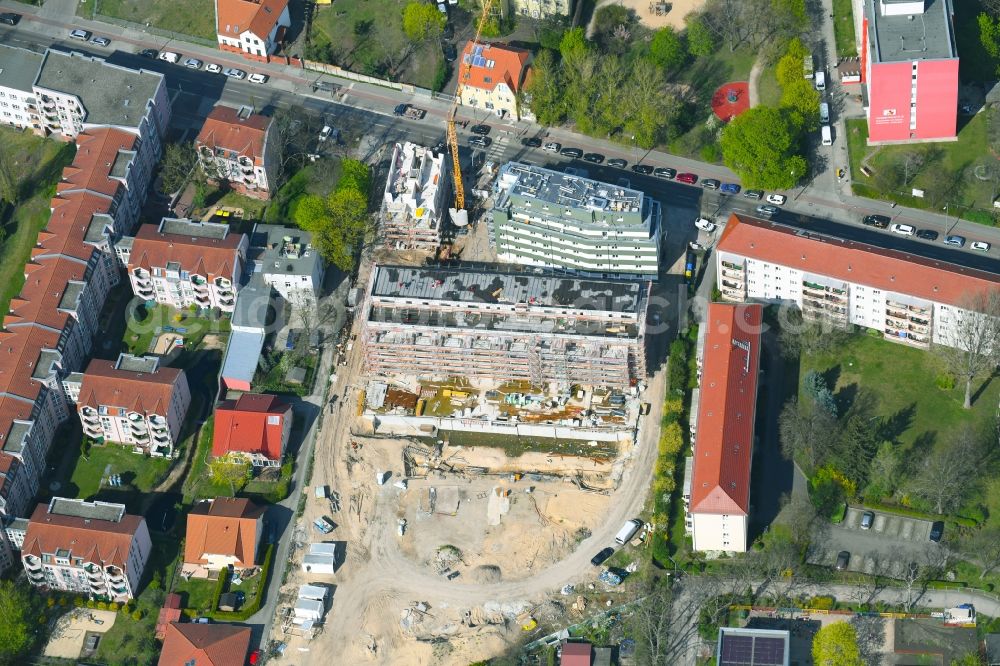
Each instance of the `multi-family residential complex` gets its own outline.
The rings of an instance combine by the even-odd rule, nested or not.
[[[693,469],[688,508],[694,551],[746,552],[750,503],[750,481],[761,343],[762,306],[712,303],[708,308],[699,401],[697,412],[697,428],[693,450]]]
[[[62,381],[68,401],[76,403],[85,436],[101,442],[113,442],[132,446],[136,451],[159,457],[170,457],[181,433],[181,429],[191,400],[190,390],[183,370],[159,366],[159,358],[154,356],[140,357],[122,353],[115,362],[93,359],[84,373],[72,373]]]
[[[519,120],[530,111],[520,106],[518,95],[524,87],[531,57],[530,51],[502,44],[479,43],[468,41],[461,55],[462,71],[468,72],[463,85],[460,103],[465,106],[469,106],[490,111],[497,116]]]
[[[321,289],[324,275],[324,265],[319,253],[312,245],[310,233],[298,229],[275,225],[257,224],[251,234],[249,255],[252,265],[251,283],[259,277],[287,302],[299,305],[314,303]]]
[[[34,93],[33,84],[41,65],[43,55],[23,49],[0,45],[0,100],[0,122],[20,128],[30,128],[38,134],[42,131],[40,116]]]
[[[526,380],[537,386],[552,382],[627,387],[644,378],[645,372],[644,338],[650,282],[595,280],[551,275],[532,269],[498,266],[493,270],[478,270],[376,266],[370,278],[365,306],[361,311],[365,369],[367,373]]]
[[[266,199],[275,185],[279,161],[276,134],[272,118],[254,113],[247,107],[238,110],[224,106],[216,106],[208,115],[195,141],[195,145],[201,167],[209,179],[218,182],[226,182],[233,190],[251,197]]]
[[[146,300],[181,308],[193,305],[201,309],[217,308],[228,313],[234,309],[236,294],[246,261],[248,242],[246,235],[231,233],[228,225],[172,218],[164,218],[159,225],[142,225],[134,238],[124,237],[116,246],[116,251],[128,274],[134,294]]]
[[[125,505],[55,497],[47,504],[39,504],[29,520],[20,556],[28,579],[32,585],[121,601],[134,598],[152,547],[149,531],[143,517],[127,514]]]
[[[441,242],[442,228],[447,217],[451,179],[446,155],[409,142],[395,144],[391,160],[379,218],[379,238],[389,248],[403,249],[436,250]]]
[[[490,239],[501,261],[568,269],[585,274],[606,277],[624,276],[657,279],[662,217],[660,204],[640,191],[517,162],[509,162],[502,167],[494,188],[494,203],[489,220]]]
[[[957,133],[959,59],[955,39],[952,0],[861,0],[864,6],[861,44],[863,80],[867,90],[867,112],[870,144],[956,139]]]
[[[720,289],[724,298],[733,301],[756,300],[797,304],[806,319],[825,321],[834,326],[856,325],[879,331],[886,339],[921,348],[934,344],[955,346],[955,323],[968,314],[969,299],[979,294],[1000,288],[1000,276],[957,265],[810,232],[777,223],[732,215],[717,245],[716,257]]]
[[[266,61],[268,56],[274,54],[284,37],[284,33],[291,24],[287,0],[215,0],[217,31],[217,38],[220,50],[240,53],[254,59]]]
[[[257,553],[264,531],[264,509],[253,504],[250,500],[243,498],[220,497],[213,499],[200,501],[193,506],[187,517],[187,528],[185,541],[183,573],[197,577],[206,577],[212,572],[231,567],[238,570],[253,568],[257,561]]]
[[[5,453],[0,453],[0,516],[19,516],[24,515],[33,497],[33,493],[27,485],[27,476],[20,470],[21,464],[19,459]],[[6,568],[0,565],[0,572]]]
[[[279,466],[289,439],[293,418],[292,407],[275,396],[247,393],[234,400],[226,400],[216,405],[213,435],[212,456],[219,457],[234,453],[249,457],[255,466]]]

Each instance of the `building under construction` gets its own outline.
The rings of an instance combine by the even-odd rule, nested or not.
[[[645,376],[644,337],[650,282],[644,281],[597,280],[559,275],[537,268],[477,265],[474,269],[376,266],[368,284],[363,331],[365,371],[375,375],[405,375],[526,380],[537,386],[552,382],[618,387],[633,385]]]
[[[447,212],[450,188],[449,173],[444,153],[435,153],[432,149],[406,142],[395,144],[391,161],[379,219],[379,237],[386,246],[392,249],[436,250],[441,241],[441,234]]]

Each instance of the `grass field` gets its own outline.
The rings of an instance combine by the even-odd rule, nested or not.
[[[6,128],[0,128],[0,145],[4,151],[11,151],[21,176],[21,201],[13,210],[0,205],[0,222],[3,226],[0,239],[0,311],[7,312],[9,301],[19,293],[24,283],[24,267],[37,240],[39,231],[47,224],[50,214],[49,202],[55,191],[55,183],[59,180],[63,167],[70,163],[75,153],[74,144],[43,139],[28,133]]]
[[[125,484],[140,493],[147,493],[165,476],[171,465],[172,460],[160,458],[148,458],[144,455],[133,453],[131,448],[116,444],[92,445],[87,457],[80,457],[71,478],[71,484],[76,487],[76,496],[82,498],[91,498],[101,493],[100,483],[106,468],[110,467],[110,473],[120,475]]]
[[[761,72],[758,82],[758,95],[761,104],[765,106],[778,107],[782,92],[781,87],[776,78],[776,65],[772,64],[765,67]]]
[[[858,55],[855,37],[855,28],[852,10],[852,0],[833,0],[834,26],[836,49],[839,57],[853,57]]]
[[[78,3],[77,15],[90,18],[96,10],[97,14],[141,24],[147,23],[160,29],[189,35],[216,42],[215,23],[215,9],[213,0],[171,0],[167,2],[160,0],[92,0]]]
[[[214,417],[209,417],[202,428],[201,434],[191,467],[183,485],[184,503],[191,503],[200,499],[211,498],[218,496],[231,496],[231,488],[227,485],[214,484],[209,475],[208,464],[208,458],[211,454],[214,423]]]
[[[218,581],[214,580],[192,578],[187,580],[179,577],[174,587],[173,592],[180,594],[182,598],[182,608],[193,609],[200,615],[210,613],[216,609],[211,608],[213,597]]]

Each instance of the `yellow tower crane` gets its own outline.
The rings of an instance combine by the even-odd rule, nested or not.
[[[447,139],[453,162],[453,178],[455,201],[455,216],[465,209],[465,194],[459,159],[458,144],[455,116],[460,103],[463,89],[471,74],[472,59],[470,57],[467,63],[464,57],[460,63],[458,82],[453,103],[448,115],[447,124]],[[491,8],[496,0],[482,0],[483,9],[472,44],[478,44],[485,25],[489,18]]]

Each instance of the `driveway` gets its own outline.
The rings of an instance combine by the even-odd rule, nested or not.
[[[842,523],[830,526],[825,535],[825,547],[817,553],[813,563],[833,567],[839,552],[845,550],[852,554],[848,569],[854,571],[900,576],[909,562],[922,562],[931,542],[929,538],[932,521],[902,516],[874,510],[875,517],[871,530],[860,529],[861,518],[866,509],[850,507]]]

